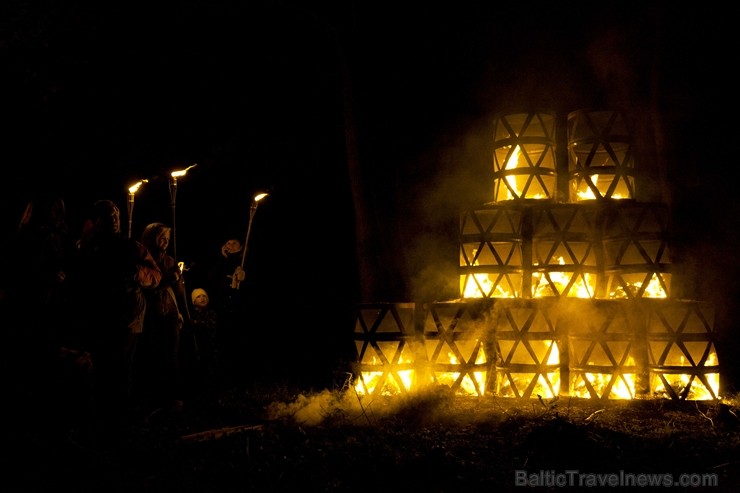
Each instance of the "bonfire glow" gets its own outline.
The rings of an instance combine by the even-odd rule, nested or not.
[[[595,200],[597,197],[589,183],[593,184],[594,188],[598,191],[600,197],[605,197],[612,182],[613,176],[608,174],[606,179],[599,180],[599,174],[594,174],[589,177],[585,177],[581,182],[576,192],[576,201]],[[628,198],[621,193],[614,191],[609,198],[618,200]]]
[[[506,198],[507,200],[519,198],[521,194],[521,191],[518,187],[516,177],[512,175],[506,175],[506,181],[508,185],[506,192]],[[519,159],[521,153],[519,145],[517,145],[512,152],[510,157],[507,161],[505,168],[507,170],[513,170],[518,167]]]
[[[575,397],[586,398],[631,399],[635,399],[635,380],[636,378],[634,373],[601,373],[583,372],[583,378],[574,379],[574,384],[571,389],[571,395]]]
[[[570,272],[554,271],[548,273],[536,272],[532,274],[533,297],[538,298],[546,296],[558,296],[564,294],[569,297],[584,298],[593,298],[595,283],[592,279],[591,275],[587,273],[578,276],[571,286],[571,281],[575,274]],[[558,265],[566,265],[562,256],[558,258]]]
[[[407,370],[385,371],[362,371],[360,377],[355,384],[355,390],[358,395],[375,395],[392,396],[402,394],[407,392],[411,389],[414,379],[415,372],[412,368]],[[374,357],[371,364],[381,367],[381,362]],[[384,365],[384,369],[390,365]],[[411,364],[411,361],[406,362]]]
[[[494,201],[460,215],[458,289],[463,301],[444,318],[424,304],[413,309],[423,311],[398,328],[428,350],[414,356],[413,363],[400,368],[396,358],[381,357],[380,369],[361,363],[358,393],[392,394],[430,383],[448,387],[460,395],[483,395],[486,391],[502,397],[554,399],[560,394],[593,399],[634,399],[650,393],[676,399],[718,399],[719,373],[712,347],[713,321],[682,299],[676,304],[665,303],[670,294],[669,209],[662,204],[635,204],[635,170],[627,123],[618,112],[577,112],[567,115],[568,163],[555,154],[557,126],[554,114],[518,114],[499,117],[494,129]],[[479,346],[472,352],[462,350],[461,341],[471,342],[473,329]],[[432,328],[426,326],[428,312],[434,313]],[[363,336],[374,333],[374,325],[368,324]],[[569,349],[561,353],[557,345],[566,341]],[[567,183],[560,175],[567,163]],[[495,389],[486,389],[486,382],[492,382]]]
[[[517,298],[519,294],[515,291],[509,291],[505,289],[502,282],[495,284],[491,278],[491,274],[485,273],[477,273],[477,274],[460,275],[461,289],[464,298]],[[479,263],[476,259],[472,265],[478,267]],[[473,249],[474,259],[477,254],[477,249]]]
[[[501,283],[494,286],[494,282],[490,278],[490,274],[481,274],[461,275],[461,281],[464,285],[463,292],[463,297],[468,298],[518,298],[518,293],[505,290]]]
[[[645,288],[642,295],[643,298],[652,298],[663,299],[668,297],[668,296],[657,274],[653,274],[648,284]],[[628,283],[629,294],[622,286],[620,286],[610,292],[610,299],[625,299],[635,295],[639,292],[643,285],[643,283],[638,281],[633,283]]]
[[[439,385],[444,385],[456,389],[456,393],[460,395],[475,396],[481,396],[485,394],[486,371],[435,371],[433,377],[434,381]],[[453,352],[448,351],[446,355],[447,363],[441,366],[459,366],[461,370],[469,368],[469,364],[478,367],[486,364],[487,360],[485,352],[481,346],[476,356],[475,361],[468,361],[468,365],[464,361],[460,361]],[[473,347],[479,347],[479,341],[471,341]],[[436,364],[443,363],[439,357]]]
[[[520,183],[525,184],[532,179],[532,170],[528,160],[521,157],[523,153],[520,146],[516,145],[508,158],[504,167],[506,186],[499,191],[497,201],[527,198],[528,199],[547,199],[546,194],[539,191],[533,191],[531,186],[525,193],[524,186],[520,186]],[[513,171],[521,168],[525,173]],[[529,150],[530,154],[536,151],[530,147]],[[502,149],[509,149],[512,147],[508,146]]]
[[[654,395],[662,397],[671,397],[671,391],[665,386],[667,385],[676,395],[681,396],[688,400],[711,400],[716,399],[719,394],[719,372],[709,373],[703,373],[704,381],[697,375],[685,373],[672,373],[657,373],[652,376],[652,386]],[[716,367],[718,362],[716,353],[712,352],[708,356],[706,361],[703,367]],[[694,366],[682,356],[678,365],[674,366],[685,366],[689,367]]]
[[[560,358],[557,342],[550,340],[543,341],[530,341],[530,346],[536,358],[532,360],[532,355],[527,351],[517,352],[517,348],[521,345],[514,341],[499,341],[502,354],[509,355],[508,362],[500,365],[499,376],[498,392],[502,397],[530,398],[538,396],[542,398],[553,398],[559,394],[560,382],[560,371],[558,367]],[[531,372],[513,371],[507,369],[508,364],[517,369],[532,368]],[[541,364],[537,361],[547,355],[545,364]]]

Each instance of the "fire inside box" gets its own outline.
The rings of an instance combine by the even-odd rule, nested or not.
[[[446,385],[459,395],[492,395],[517,398],[549,398],[562,395],[594,399],[631,399],[643,396],[698,400],[719,399],[719,364],[716,350],[715,307],[709,302],[671,299],[669,208],[664,203],[636,201],[636,171],[627,122],[619,112],[578,110],[567,115],[567,163],[557,163],[557,119],[554,113],[520,113],[499,115],[494,123],[493,202],[461,212],[459,236],[460,299],[429,303],[370,303],[358,305],[355,329],[357,356],[355,364],[356,390],[362,395],[390,395],[410,392],[431,385]],[[567,175],[567,187],[557,177]]]

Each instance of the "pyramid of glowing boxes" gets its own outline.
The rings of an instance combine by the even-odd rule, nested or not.
[[[669,244],[670,209],[665,203],[637,201],[634,188],[638,178],[628,122],[619,111],[577,110],[560,119],[552,112],[499,114],[493,121],[493,201],[461,212],[459,226],[459,299],[428,303],[370,303],[358,305],[354,333],[357,352],[353,367],[356,389],[360,395],[397,395],[435,386],[447,386],[458,395],[490,395],[523,399],[563,396],[590,399],[628,399],[654,397],[687,400],[718,399],[719,365],[715,346],[714,307],[709,302],[673,299],[670,295],[671,271]],[[560,128],[565,127],[567,160],[557,151]]]

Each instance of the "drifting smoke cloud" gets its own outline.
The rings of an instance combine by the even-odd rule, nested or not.
[[[304,394],[299,394],[294,401],[285,403],[276,401],[268,406],[268,418],[273,419],[291,419],[302,425],[313,426],[319,425],[327,418],[338,413],[344,413],[351,417],[361,415],[363,411],[358,398],[351,388],[341,392],[334,392],[327,390],[323,390],[317,394],[310,395]]]
[[[409,224],[415,225],[409,231],[407,247],[405,252],[410,271],[410,287],[413,298],[420,301],[438,301],[459,298],[459,280],[457,270],[459,259],[458,231],[460,213],[466,208],[488,202],[492,199],[492,166],[489,152],[492,142],[487,118],[484,122],[469,121],[457,128],[447,128],[444,132],[444,146],[432,148],[418,158],[429,172],[425,180],[419,181],[413,194],[415,201],[404,212],[409,215]]]
[[[432,386],[418,391],[414,391],[407,396],[379,397],[359,396],[352,387],[338,391],[323,390],[315,394],[299,394],[292,402],[274,402],[267,407],[268,418],[272,420],[291,420],[302,426],[318,426],[327,422],[354,423],[358,425],[375,425],[380,420],[391,417],[410,418],[416,425],[451,417],[455,397],[447,386]]]

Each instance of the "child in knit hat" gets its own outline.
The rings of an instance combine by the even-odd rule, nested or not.
[[[218,336],[218,317],[216,311],[210,307],[210,297],[204,288],[194,288],[191,293],[191,297],[193,310],[191,316],[191,328],[193,332],[197,362],[196,367],[196,384],[208,387],[213,385],[218,373],[219,359]]]
[[[196,288],[192,290],[191,296],[191,300],[194,308],[208,308],[210,301],[208,294],[204,289],[200,288]]]

